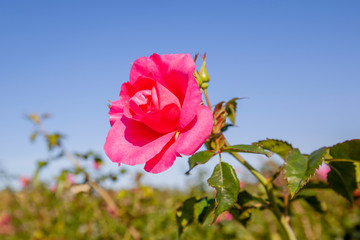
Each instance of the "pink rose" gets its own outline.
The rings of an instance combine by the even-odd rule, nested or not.
[[[316,170],[316,174],[317,178],[321,181],[327,181],[327,176],[331,169],[329,166],[324,163],[325,164],[320,165],[319,169]]]
[[[141,57],[134,62],[130,73],[130,81],[125,83],[121,86],[120,99],[111,103],[111,107],[109,112],[111,128],[107,136],[104,148],[106,155],[114,162],[130,165],[145,164],[145,170],[152,173],[163,172],[172,166],[176,158],[182,155],[190,155],[196,152],[210,135],[213,124],[212,112],[205,106],[201,104],[201,92],[193,74],[196,66],[190,55],[178,54],[160,55],[154,54],[149,57]]]
[[[21,176],[19,180],[22,187],[23,188],[25,188],[29,186],[30,184],[30,180],[29,178],[25,176]]]

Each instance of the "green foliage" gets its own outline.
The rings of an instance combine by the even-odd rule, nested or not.
[[[350,202],[353,202],[354,198],[353,196],[353,192],[357,187],[355,171],[355,167],[354,163],[350,162],[330,162],[329,165],[331,167],[331,171],[328,174],[327,179],[329,183],[329,184],[333,190],[345,198]]]
[[[236,118],[237,103],[236,101],[240,99],[238,98],[233,98],[225,104],[225,109],[227,113],[227,115],[233,126],[234,124],[235,126]]]
[[[181,235],[186,227],[193,223],[195,213],[194,206],[197,201],[195,197],[192,197],[183,202],[182,206],[179,207],[176,211],[176,220],[177,222],[179,235]]]
[[[214,199],[209,199],[206,197],[198,199],[194,197],[191,197],[183,202],[181,206],[177,208],[176,213],[176,221],[177,223],[179,236],[181,236],[184,230],[195,222],[202,224],[204,223],[209,215],[213,210],[215,206],[215,202]]]
[[[309,181],[311,177],[315,172],[315,171],[323,161],[323,157],[326,152],[326,148],[321,148],[311,153],[309,157],[302,155],[298,149],[294,149],[287,155],[286,160],[285,169],[284,167],[285,173],[285,177],[288,183],[288,188],[292,197],[296,193]]]
[[[48,144],[48,149],[51,150],[55,147],[57,147],[61,146],[61,140],[64,136],[60,134],[56,133],[49,135],[46,136]]]
[[[198,152],[194,154],[190,157],[188,161],[189,165],[189,170],[185,173],[188,174],[189,174],[192,169],[196,166],[200,164],[203,164],[210,160],[214,155],[216,155],[215,151],[211,150],[206,150],[208,151],[204,151]]]
[[[293,201],[301,199],[308,203],[314,210],[320,213],[324,213],[324,210],[319,199],[317,197],[317,192],[313,190],[304,190],[295,195]]]
[[[293,149],[292,145],[285,141],[273,139],[267,139],[265,140],[264,140],[253,143],[253,145],[256,145],[262,147],[262,148],[270,151],[277,154],[283,158],[284,159],[285,159],[288,153]]]
[[[342,143],[339,143],[330,148],[330,155],[331,155],[333,159],[347,159],[356,161],[360,161],[360,139],[355,139],[347,141],[346,141]]]
[[[225,211],[230,209],[234,204],[236,202],[239,191],[240,190],[239,181],[234,170],[231,165],[224,162],[221,162],[215,167],[211,177],[208,180],[209,185],[216,189],[216,200],[215,215],[212,221],[215,221],[219,214]]]
[[[259,146],[253,145],[234,145],[232,146],[225,147],[221,150],[224,152],[241,152],[248,153],[263,154],[269,157],[273,154],[272,153],[265,151],[264,150],[264,149]]]

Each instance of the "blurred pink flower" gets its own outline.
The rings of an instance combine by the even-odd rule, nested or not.
[[[93,161],[93,167],[95,170],[99,170],[101,164],[98,162],[97,161]]]
[[[75,182],[75,175],[70,173],[69,172],[66,176],[66,182],[71,183],[69,184],[74,184]]]
[[[22,187],[23,188],[27,188],[25,187],[29,186],[30,182],[30,179],[29,178],[25,176],[21,176],[19,180]]]
[[[54,193],[57,191],[57,184],[54,183],[50,185],[49,190]]]
[[[160,173],[171,167],[178,156],[185,155],[191,155],[199,149],[211,133],[213,125],[213,117],[210,109],[201,104],[201,91],[194,76],[195,64],[190,54],[176,54],[162,55],[154,54],[149,57],[141,57],[134,62],[130,73],[130,81],[122,84],[119,99],[112,102],[109,113],[111,128],[107,136],[104,148],[106,155],[114,162],[132,165],[145,164],[145,170],[152,173]]]
[[[0,213],[0,235],[11,235],[15,233],[15,229],[11,222],[11,218],[10,214],[6,213],[2,213],[1,215]]]
[[[232,214],[228,211],[226,211],[219,215],[215,221],[215,223],[218,223],[222,221],[232,221],[233,219],[233,218]]]
[[[239,181],[240,188],[244,188],[246,185],[247,184],[243,181]]]
[[[329,166],[324,163],[325,164],[320,165],[319,169],[316,170],[316,174],[317,178],[321,181],[327,181],[327,176],[331,169]]]

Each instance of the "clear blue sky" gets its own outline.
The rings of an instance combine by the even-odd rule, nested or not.
[[[232,143],[249,143],[269,137],[287,140],[303,151],[307,152],[348,139],[360,137],[360,13],[360,1],[238,1],[176,1],[25,1],[9,0],[0,2],[0,150],[0,166],[13,173],[31,175],[36,161],[48,155],[42,142],[29,143],[29,135],[34,127],[22,117],[29,112],[48,112],[54,114],[54,119],[48,121],[48,130],[57,130],[68,135],[65,143],[69,150],[85,151],[92,150],[103,153],[102,148],[109,128],[107,100],[116,100],[122,83],[128,80],[131,63],[140,56],[155,54],[208,52],[208,68],[211,78],[209,91],[212,103],[237,97],[249,97],[239,103],[238,126],[228,135]],[[184,183],[183,173],[187,170],[187,160],[179,158],[171,170],[159,175],[146,174],[147,181],[157,184],[168,182],[175,185]],[[106,158],[109,169],[118,167]]]

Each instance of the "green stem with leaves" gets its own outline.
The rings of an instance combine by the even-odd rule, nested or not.
[[[268,196],[269,201],[270,203],[269,207],[270,209],[274,214],[284,232],[286,236],[286,239],[291,240],[296,240],[296,237],[286,217],[280,210],[276,202],[276,200],[273,189],[273,185],[271,179],[269,181],[258,171],[254,168],[240,155],[236,152],[228,152],[236,159],[252,173],[259,181],[264,187]],[[206,89],[204,89],[204,94],[209,108],[212,112],[212,110],[209,99]],[[227,147],[231,146],[224,136],[225,142],[225,146]]]

